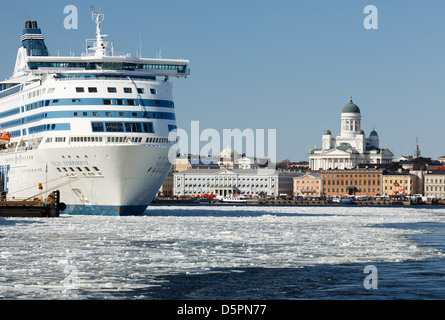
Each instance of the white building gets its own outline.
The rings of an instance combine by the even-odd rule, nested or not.
[[[322,137],[322,148],[310,151],[309,158],[309,165],[311,170],[345,169],[349,168],[353,168],[362,163],[376,164],[387,163],[391,163],[393,156],[392,152],[386,148],[381,149],[379,146],[379,136],[374,129],[367,138],[361,126],[361,113],[359,107],[352,102],[352,96],[350,102],[343,108],[341,116],[341,129],[338,135],[334,137],[329,129],[325,131]]]
[[[291,195],[293,191],[293,177],[296,175],[288,172],[272,171],[267,170],[267,174],[261,174],[261,170],[266,173],[266,169],[231,169],[222,168],[218,170],[212,169],[193,169],[174,173],[173,192],[175,196],[187,196],[207,194],[213,194],[217,196],[226,197],[238,194],[242,195],[261,196],[261,195],[275,197],[281,194],[286,194]]]
[[[293,178],[297,173],[284,172],[262,168],[256,163],[256,159],[240,155],[229,146],[220,153],[217,168],[203,168],[202,166],[196,167],[192,165],[190,169],[183,171],[174,173],[173,180],[173,194],[177,196],[188,196],[208,194],[213,194],[220,197],[229,197],[234,195],[267,196],[274,197],[284,194],[292,195],[293,189]],[[261,159],[261,163],[265,163],[267,159]]]

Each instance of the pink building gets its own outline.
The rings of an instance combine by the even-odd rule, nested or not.
[[[293,187],[294,196],[304,196],[317,197],[321,197],[323,192],[321,174],[319,173],[306,173],[305,175],[298,177],[294,177],[294,189]]]

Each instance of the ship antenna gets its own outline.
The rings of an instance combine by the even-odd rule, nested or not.
[[[105,55],[106,49],[105,43],[103,39],[106,36],[101,34],[101,24],[104,20],[105,16],[105,14],[104,10],[100,9],[94,10],[94,7],[92,7],[92,19],[95,24],[96,22],[96,48],[95,48],[97,56],[101,56]]]

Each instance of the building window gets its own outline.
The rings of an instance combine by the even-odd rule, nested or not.
[[[89,87],[88,90],[89,93],[97,93],[98,92],[96,87]]]
[[[83,93],[84,92],[84,88],[82,87],[76,87],[76,92],[79,93]]]
[[[115,87],[108,87],[107,90],[108,88],[108,93],[117,93],[117,91]]]

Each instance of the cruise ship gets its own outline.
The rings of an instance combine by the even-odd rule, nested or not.
[[[0,192],[9,199],[26,199],[43,198],[55,190],[59,190],[61,201],[66,204],[65,214],[120,215],[140,215],[144,213],[164,181],[171,167],[167,152],[174,142],[169,139],[169,133],[176,129],[175,108],[173,100],[171,79],[185,77],[190,74],[189,61],[182,59],[143,58],[115,54],[113,42],[105,39],[101,31],[101,25],[104,19],[103,11],[93,9],[92,18],[96,25],[96,38],[87,40],[85,52],[78,56],[51,56],[45,44],[43,35],[36,21],[26,21],[13,74],[9,79],[0,82]]]

